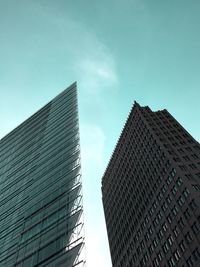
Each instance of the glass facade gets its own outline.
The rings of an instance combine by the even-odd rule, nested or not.
[[[74,83],[10,133],[0,140],[0,146],[0,256],[0,266],[6,267],[17,266],[15,267],[48,266],[54,267],[65,266],[69,267],[74,266],[81,267],[85,265],[82,255],[84,240],[83,236],[82,203],[80,162],[79,130],[76,82]]]

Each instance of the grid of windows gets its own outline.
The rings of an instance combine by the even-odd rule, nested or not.
[[[187,263],[187,259],[184,256],[184,250],[190,251],[191,258],[189,261],[194,262],[199,261],[198,253],[195,261],[192,248],[200,246],[199,226],[200,210],[199,191],[200,181],[196,179],[195,174],[200,172],[199,165],[195,163],[199,159],[200,155],[199,150],[195,147],[200,147],[198,143],[192,138],[166,110],[156,112],[152,112],[149,107],[140,107],[139,104],[135,103],[123,130],[102,180],[102,188],[103,202],[113,267],[137,266],[181,266]],[[186,175],[191,178],[189,180]]]
[[[82,221],[82,204],[79,137],[76,84],[73,84],[36,113],[6,136],[0,142],[0,212],[1,216],[0,221],[0,265],[6,267],[17,266],[15,267],[38,266],[63,266],[63,264],[70,266],[83,266],[84,262],[82,258],[78,256],[83,248]]]

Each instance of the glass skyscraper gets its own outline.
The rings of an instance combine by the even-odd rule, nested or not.
[[[200,145],[173,117],[166,109],[154,112],[147,106],[143,108],[136,102],[130,113],[115,149],[102,180],[102,189],[104,209],[113,267],[185,267],[200,266]]]
[[[75,266],[80,267],[84,266],[84,260],[82,254],[84,243],[83,231],[80,154],[78,112],[76,83],[74,83],[6,136],[0,140],[0,266],[5,267],[32,267],[30,266],[68,267]]]

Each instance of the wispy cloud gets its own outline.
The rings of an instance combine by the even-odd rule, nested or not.
[[[85,124],[81,124],[80,128],[81,136],[81,152],[83,165],[89,168],[89,166],[100,165],[102,164],[104,151],[105,143],[105,135],[102,129],[97,125]]]
[[[118,79],[116,74],[115,67],[113,60],[111,59],[108,60],[108,58],[105,53],[103,57],[104,58],[99,59],[97,55],[97,57],[83,57],[75,66],[79,74],[80,82],[81,86],[89,93],[100,93],[103,89],[111,87],[115,84],[117,83]]]
[[[73,68],[74,71],[80,84],[81,89],[86,93],[98,94],[106,88],[111,88],[116,85],[117,85],[118,81],[117,68],[115,59],[111,52],[98,37],[94,34],[87,28],[82,25],[75,22],[73,25],[72,21],[70,24],[74,30],[72,30],[73,32],[72,42],[67,45],[70,46],[70,50],[74,57]]]
[[[58,29],[57,34],[59,34],[59,38],[56,39],[59,41],[59,50],[65,53],[69,54],[69,60],[73,61],[72,68],[78,80],[79,80],[80,86],[84,92],[92,93],[96,92],[100,93],[104,88],[110,88],[118,83],[117,67],[115,58],[109,48],[105,45],[103,41],[99,39],[97,35],[93,32],[91,28],[88,28],[85,24],[78,21],[69,16],[64,17],[59,14],[55,14],[53,9],[53,13],[50,19],[50,23],[53,23],[56,28]]]

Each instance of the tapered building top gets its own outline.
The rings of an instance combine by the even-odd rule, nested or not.
[[[78,120],[77,95],[76,84],[73,84],[56,97],[41,109],[3,138],[0,140],[0,193],[0,266],[4,267],[61,266],[84,266],[84,261],[80,256],[84,241],[82,231],[82,203],[80,163],[79,129]]]

